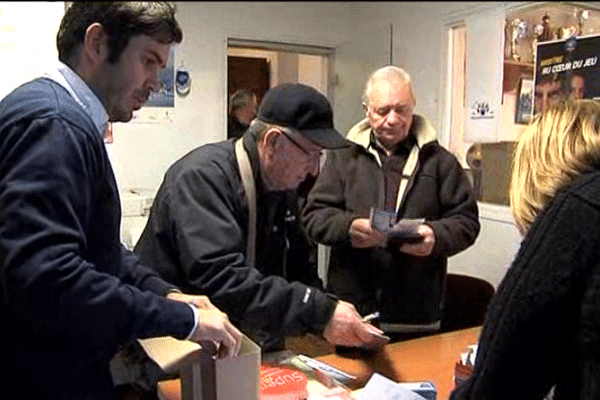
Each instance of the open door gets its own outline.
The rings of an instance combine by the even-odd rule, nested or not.
[[[393,24],[366,29],[349,40],[336,47],[334,57],[333,101],[334,125],[345,136],[351,127],[365,117],[361,103],[361,99],[366,81],[371,73],[377,69],[393,63],[392,44],[392,38]]]

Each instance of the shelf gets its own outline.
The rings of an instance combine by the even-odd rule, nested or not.
[[[510,65],[524,67],[530,67],[533,71],[534,63],[530,63],[521,61],[518,61],[510,59],[505,59],[504,62],[505,65]]]
[[[505,60],[504,65],[503,93],[510,92],[516,93],[520,80],[522,76],[529,76],[533,79],[534,65],[529,63]]]

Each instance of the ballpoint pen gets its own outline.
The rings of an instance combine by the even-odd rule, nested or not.
[[[368,322],[373,320],[379,318],[380,314],[378,310],[377,312],[372,313],[362,318],[363,323],[364,322]]]

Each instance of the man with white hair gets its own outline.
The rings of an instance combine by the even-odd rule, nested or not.
[[[326,161],[303,210],[303,222],[312,240],[331,246],[328,274],[328,289],[344,300],[352,302],[362,315],[380,311],[380,327],[395,341],[430,333],[441,329],[442,307],[448,258],[473,244],[480,230],[476,198],[469,180],[457,159],[437,142],[435,130],[425,118],[414,113],[416,101],[409,73],[395,66],[387,66],[374,72],[366,84],[363,101],[366,117],[349,131],[347,138],[352,144],[347,148],[329,151]],[[402,219],[424,219],[416,228],[416,236],[409,239],[390,235],[372,228],[369,216],[373,209],[390,212],[395,223]]]

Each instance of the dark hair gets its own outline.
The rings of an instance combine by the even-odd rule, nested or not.
[[[57,44],[59,60],[68,64],[77,53],[84,40],[87,28],[94,23],[100,23],[109,37],[108,42],[109,50],[108,61],[113,64],[118,60],[122,52],[126,47],[131,37],[143,34],[151,37],[164,44],[181,42],[183,37],[182,31],[175,18],[175,6],[167,2],[86,2],[73,2],[63,17],[57,35]]]
[[[229,113],[231,114],[237,110],[244,107],[249,103],[251,98],[256,95],[250,90],[244,89],[240,89],[233,93],[230,98],[229,105]]]

